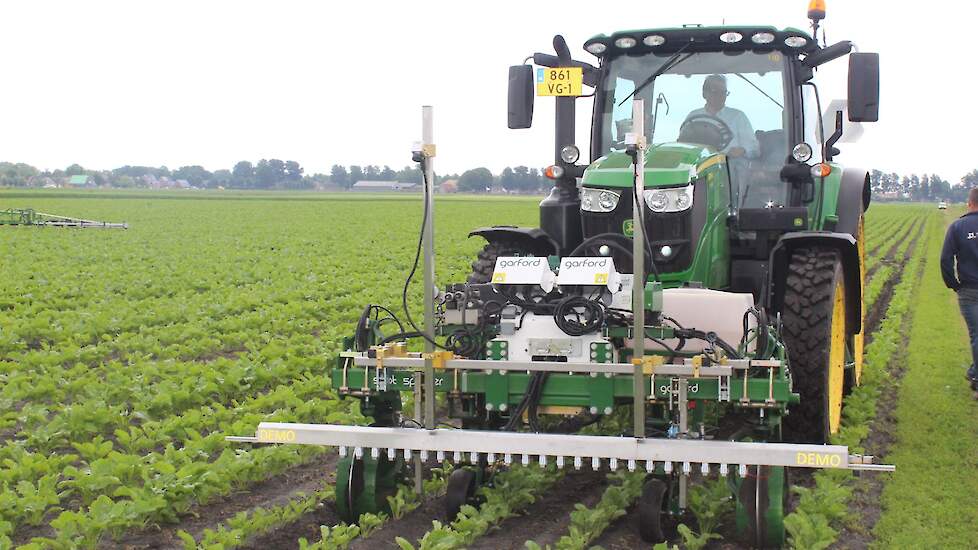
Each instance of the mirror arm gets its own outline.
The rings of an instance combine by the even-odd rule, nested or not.
[[[836,110],[835,131],[824,144],[823,158],[828,162],[832,161],[834,157],[840,153],[838,149],[834,147],[835,143],[842,137],[843,129],[843,111]]]

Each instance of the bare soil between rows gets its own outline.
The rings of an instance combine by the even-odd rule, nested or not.
[[[608,471],[597,471],[583,469],[579,471],[571,470],[544,494],[538,495],[538,500],[532,504],[520,515],[508,519],[469,546],[467,550],[523,550],[527,540],[533,540],[545,549],[548,544],[555,544],[567,531],[570,520],[570,514],[579,502],[590,508],[599,502],[604,491],[609,485],[607,479]]]
[[[901,233],[886,250],[882,257],[877,260],[874,265],[867,269],[866,274],[867,281],[876,273],[878,269],[884,265],[898,263],[902,264],[905,258],[897,260],[894,257],[896,251],[906,238],[913,238],[914,242],[918,239],[922,230],[924,224],[924,220],[912,222],[906,233]],[[908,257],[910,248],[908,246],[908,254],[904,257]]]
[[[325,452],[315,457],[310,461],[211,503],[195,507],[179,524],[160,526],[129,534],[115,541],[107,541],[100,546],[104,548],[124,548],[131,550],[183,549],[183,544],[176,533],[182,529],[199,540],[206,529],[214,529],[239,513],[259,508],[269,508],[282,505],[296,498],[299,493],[311,494],[323,487],[326,482],[335,480],[335,468],[339,457],[333,452]]]

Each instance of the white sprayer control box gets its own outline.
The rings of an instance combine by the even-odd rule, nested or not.
[[[598,286],[605,286],[613,293],[618,291],[621,285],[621,275],[615,270],[614,260],[610,257],[566,257],[561,260],[557,281],[558,286],[573,285]]]
[[[556,277],[550,268],[547,257],[498,257],[495,266],[491,282],[495,284],[506,285],[538,285],[546,292],[553,290]]]

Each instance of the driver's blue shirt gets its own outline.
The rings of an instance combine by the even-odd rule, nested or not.
[[[749,159],[757,158],[759,155],[759,144],[756,138],[753,128],[746,115],[741,111],[737,109],[724,106],[715,116],[721,119],[729,127],[733,134],[733,137],[730,143],[722,152],[726,152],[735,147],[742,147],[745,151],[745,157]],[[704,108],[692,110],[688,116],[701,115],[712,115]]]

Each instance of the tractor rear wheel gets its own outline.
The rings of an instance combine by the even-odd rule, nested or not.
[[[845,378],[846,340],[846,298],[844,274],[841,256],[835,249],[816,247],[795,250],[789,263],[784,296],[782,318],[794,389],[800,394],[801,401],[785,419],[785,427],[789,440],[813,443],[826,443],[831,435],[837,433],[840,427]]]
[[[492,278],[497,257],[516,256],[547,255],[545,252],[527,246],[525,242],[521,242],[514,239],[501,239],[488,242],[479,253],[476,261],[471,264],[472,271],[467,280],[471,284],[489,283]]]

